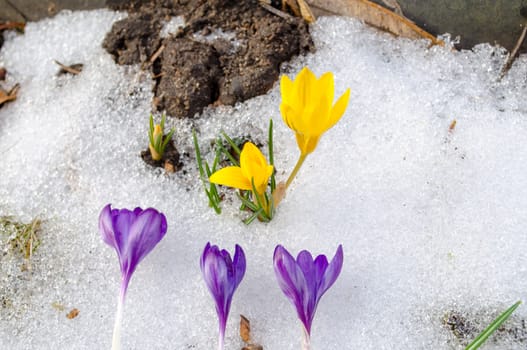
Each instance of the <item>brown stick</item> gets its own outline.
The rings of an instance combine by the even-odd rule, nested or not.
[[[523,29],[521,34],[515,46],[511,52],[506,62],[501,71],[498,81],[502,81],[500,80],[505,76],[512,66],[515,60],[518,55],[519,50],[526,37],[527,31],[527,22],[523,25]]]
[[[65,71],[74,75],[77,75],[81,73],[81,70],[76,70],[78,69],[73,68],[70,66],[65,65],[61,63],[56,60],[54,60],[55,63],[61,67],[61,69]]]

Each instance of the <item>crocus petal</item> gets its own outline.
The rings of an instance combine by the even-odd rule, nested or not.
[[[244,190],[252,190],[252,185],[249,179],[245,177],[240,167],[233,166],[229,166],[221,169],[212,174],[209,179],[210,182],[231,187],[238,188]]]
[[[246,260],[244,252],[241,247],[237,244],[235,246],[235,253],[233,259],[233,263],[235,275],[235,289],[237,288],[244,276],[246,268]]]
[[[130,228],[129,242],[131,250],[129,268],[132,273],[138,264],[144,259],[164,236],[167,230],[167,226],[166,217],[152,208],[148,208],[137,215],[135,220]]]
[[[240,165],[243,173],[245,177],[250,179],[254,177],[261,170],[262,166],[266,164],[265,158],[259,149],[251,142],[247,142],[243,147],[242,151],[240,155]]]
[[[280,82],[280,88],[282,99],[287,102],[291,101],[293,97],[293,87],[294,89],[293,83],[290,78],[286,75],[282,75]]]
[[[105,243],[111,246],[116,249],[117,244],[116,244],[113,230],[111,204],[107,204],[103,209],[100,214],[99,219],[99,229],[102,238]]]
[[[129,238],[130,228],[132,223],[136,216],[133,211],[126,209],[119,210],[112,210],[114,236],[116,244],[116,249],[119,259],[121,267],[121,272],[124,276],[129,270],[129,260],[131,247],[130,246]]]
[[[317,83],[317,88],[321,91],[323,91],[325,96],[327,96],[328,100],[332,102],[334,98],[334,75],[330,72],[325,72],[319,79]]]
[[[349,102],[350,94],[350,89],[347,89],[343,95],[341,95],[333,107],[331,111],[331,112],[328,124],[328,129],[334,126],[340,119],[344,113],[347,106]]]
[[[324,133],[328,128],[328,121],[331,110],[331,104],[332,102],[327,95],[322,95],[319,100],[317,104],[312,104],[305,110],[304,114],[305,124],[309,126],[302,130],[298,130],[306,134],[311,135],[318,136]]]
[[[296,95],[295,104],[294,106],[297,107],[307,105],[313,98],[315,93],[314,88],[317,80],[314,74],[308,67],[304,67],[300,72],[297,77],[293,83]]]
[[[327,267],[320,284],[318,288],[318,292],[317,295],[319,299],[334,283],[338,277],[341,271],[343,263],[343,249],[341,244],[337,249],[336,253],[332,260]]]

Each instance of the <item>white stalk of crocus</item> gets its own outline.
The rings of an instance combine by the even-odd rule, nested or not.
[[[122,284],[118,300],[116,315],[115,319],[113,335],[112,340],[112,350],[121,350],[121,331],[125,300],[128,286],[128,281],[123,281]]]
[[[302,325],[303,336],[302,337],[302,350],[311,350],[310,334],[309,333],[306,329],[305,326]]]

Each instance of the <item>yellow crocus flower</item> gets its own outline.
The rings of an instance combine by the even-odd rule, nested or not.
[[[269,179],[273,172],[273,166],[268,164],[266,159],[259,149],[252,142],[246,142],[242,150],[240,156],[240,166],[231,166],[223,168],[217,171],[210,176],[209,181],[212,183],[223,185],[240,189],[253,191],[252,181],[254,185],[257,195],[261,196],[265,193]]]
[[[334,92],[334,78],[332,73],[328,72],[324,74],[318,79],[310,69],[305,66],[293,81],[285,75],[282,76],[280,85],[282,100],[280,107],[281,114],[284,121],[295,133],[297,142],[302,155],[305,156],[314,151],[321,135],[336,124],[342,116],[349,102],[350,89],[347,89],[344,94],[340,96],[336,103],[333,106]]]

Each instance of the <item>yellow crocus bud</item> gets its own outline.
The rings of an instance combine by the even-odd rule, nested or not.
[[[156,124],[154,128],[153,136],[153,140],[154,144],[149,144],[149,149],[153,160],[157,160],[155,161],[161,160],[162,156],[156,149],[157,148],[161,145],[162,138],[163,134],[163,130],[159,124]]]

